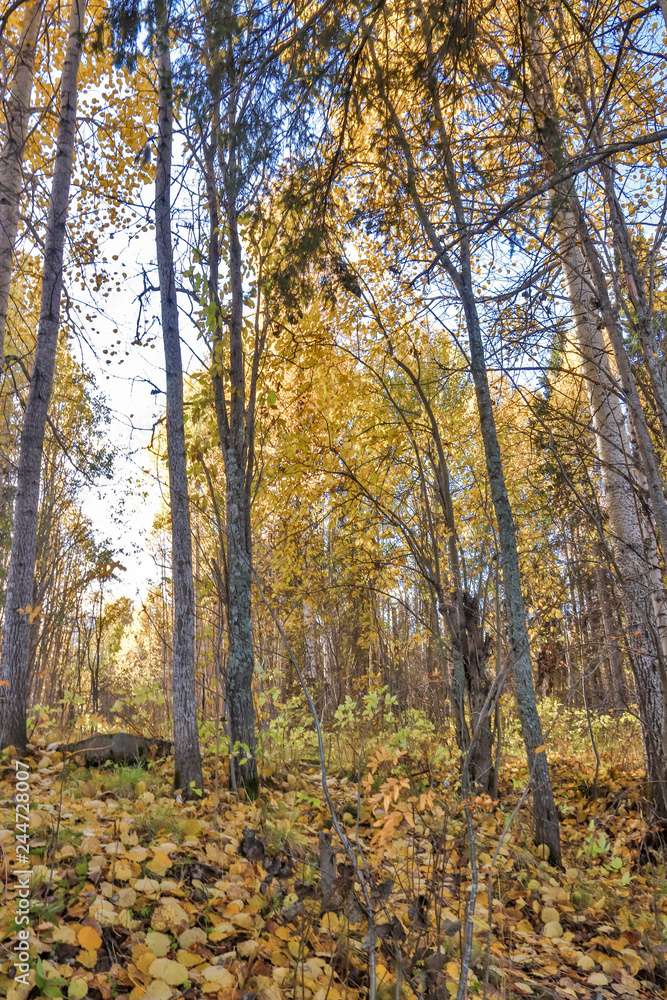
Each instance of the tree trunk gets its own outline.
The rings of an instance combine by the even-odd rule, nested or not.
[[[25,749],[30,623],[27,608],[32,598],[42,459],[46,421],[51,396],[58,339],[62,287],[64,242],[73,164],[76,123],[77,84],[87,0],[73,0],[71,10],[66,51],[60,85],[60,102],[55,161],[48,212],[41,294],[40,315],[33,368],[22,428],[9,573],[6,596],[6,616],[0,667],[1,680],[8,682],[0,714],[0,748],[12,744],[20,750]]]
[[[215,306],[213,337],[212,379],[219,439],[225,470],[225,503],[227,547],[226,601],[228,626],[228,655],[225,682],[232,753],[230,761],[230,784],[233,789],[242,787],[252,799],[259,793],[256,751],[255,714],[252,687],[254,668],[254,652],[252,626],[252,573],[251,493],[254,464],[254,397],[261,346],[255,340],[250,387],[247,391],[243,331],[244,316],[243,263],[237,209],[238,185],[236,101],[239,95],[232,82],[237,71],[232,59],[223,66],[217,53],[211,57],[216,69],[209,77],[213,112],[210,146],[207,152],[207,191],[211,224],[209,293]],[[223,200],[227,235],[230,296],[229,314],[225,317],[228,335],[223,337],[223,322],[218,291],[219,232],[222,228]],[[229,89],[226,106],[222,103],[220,81],[223,74],[228,74]],[[216,159],[223,185],[217,190],[214,175]]]
[[[4,345],[14,249],[18,228],[20,202],[22,186],[22,171],[30,110],[30,101],[33,81],[36,45],[42,18],[43,0],[34,0],[25,7],[21,37],[16,55],[16,66],[11,93],[6,108],[6,137],[0,156],[0,371],[4,365]]]
[[[495,772],[493,757],[493,740],[490,723],[491,712],[489,708],[485,709],[486,700],[490,687],[486,672],[486,665],[490,654],[491,638],[485,634],[480,624],[479,597],[463,593],[461,599],[464,621],[464,629],[461,637],[463,644],[463,663],[469,695],[471,730],[475,737],[470,758],[470,777],[473,785],[480,791],[492,794]]]
[[[309,598],[305,597],[302,603],[302,611],[304,631],[304,676],[308,684],[312,687],[317,683],[317,644],[316,621],[311,602]]]
[[[228,707],[232,756],[230,762],[230,785],[235,788],[244,787],[251,797],[258,795],[259,785],[256,758],[255,716],[252,689],[254,654],[252,631],[252,554],[250,512],[254,429],[253,414],[246,411],[245,366],[243,347],[243,303],[242,258],[233,186],[230,182],[226,192],[226,212],[229,237],[229,264],[231,291],[231,305],[229,327],[229,371],[230,383],[229,402],[226,397],[221,364],[213,379],[214,394],[219,438],[225,468],[227,556],[226,598],[229,642],[225,689]],[[219,363],[223,356],[221,324],[216,323],[213,357]],[[214,286],[210,292],[217,299],[217,258],[212,269]],[[226,167],[227,176],[234,173],[233,167]],[[212,218],[217,218],[217,209],[214,204]],[[212,252],[217,255],[217,237]],[[214,192],[209,191],[209,200],[216,197]]]
[[[172,577],[174,609],[172,675],[174,740],[175,787],[182,789],[183,797],[192,797],[195,789],[203,789],[203,777],[197,727],[194,645],[195,641],[195,619],[192,545],[184,422],[183,375],[175,281],[171,225],[171,169],[173,133],[172,78],[166,0],[155,0],[157,50],[159,78],[158,107],[158,146],[155,193],[156,244],[160,291],[162,327],[166,375],[166,415],[172,545]]]
[[[442,151],[442,166],[451,199],[461,264],[454,267],[417,190],[415,160],[403,127],[385,88],[384,74],[371,43],[368,48],[374,63],[379,90],[393,128],[397,147],[404,156],[406,170],[405,185],[424,232],[438,260],[455,287],[462,305],[467,329],[471,366],[488,477],[498,530],[508,634],[516,697],[533,789],[533,811],[536,843],[547,845],[552,861],[561,863],[560,830],[543,742],[542,728],[537,710],[513,514],[506,485],[489,384],[483,342],[472,282],[471,254],[467,216],[462,202],[456,170],[452,159],[445,117],[441,103],[435,56],[432,45],[432,25],[424,5],[420,3],[418,7],[427,54],[428,82],[433,112]]]
[[[667,508],[655,450],[645,420],[617,316],[610,299],[603,268],[573,183],[557,189],[554,221],[558,236],[566,284],[588,391],[597,448],[601,463],[611,535],[610,541],[623,590],[623,603],[626,627],[631,643],[630,659],[635,681],[647,774],[655,807],[661,818],[667,818],[667,779],[664,737],[665,697],[655,639],[657,632],[650,591],[652,587],[645,553],[636,494],[634,489],[628,437],[602,328],[607,330],[637,446],[661,542],[667,546]],[[528,54],[532,75],[531,87],[525,90],[546,157],[558,168],[562,167],[566,150],[543,43],[539,33],[539,15],[533,10],[529,12]]]
[[[620,650],[617,642],[614,637],[615,632],[614,617],[608,591],[607,576],[604,565],[599,562],[595,569],[596,585],[601,612],[605,641],[605,650],[609,664],[612,685],[611,700],[613,707],[618,711],[623,711],[626,706],[626,691]]]
[[[664,701],[655,641],[655,620],[652,604],[652,584],[645,554],[637,496],[632,481],[630,446],[603,333],[598,322],[598,312],[587,276],[589,272],[577,239],[578,231],[571,216],[561,212],[557,221],[566,285],[587,387],[597,450],[600,459],[610,531],[610,542],[622,589],[625,626],[632,643],[631,664],[635,680],[647,771],[657,808],[662,816],[667,817],[667,789],[665,785],[665,759],[662,736],[664,720]]]
[[[252,567],[248,533],[244,469],[239,468],[235,451],[229,447],[225,453],[228,560],[228,605],[229,649],[226,680],[230,727],[230,736],[234,753],[229,767],[234,768],[237,787],[243,786],[252,798],[259,792],[256,759],[255,715],[252,690],[254,663],[251,606]]]
[[[560,865],[561,857],[559,824],[545,751],[536,752],[543,744],[543,734],[536,703],[529,644],[514,521],[503,470],[501,452],[496,429],[479,321],[474,300],[469,262],[466,266],[460,287],[467,325],[472,371],[485,454],[487,471],[498,530],[507,623],[516,699],[529,766],[533,779],[533,808],[536,844],[547,844],[552,860]]]

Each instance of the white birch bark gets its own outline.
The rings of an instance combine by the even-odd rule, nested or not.
[[[588,396],[605,494],[604,501],[609,521],[609,540],[620,579],[626,630],[631,646],[630,660],[635,680],[647,772],[657,806],[663,816],[667,816],[667,787],[665,781],[665,750],[663,738],[665,723],[665,702],[659,660],[655,639],[659,637],[655,611],[657,606],[660,622],[664,617],[661,605],[662,584],[658,592],[647,561],[637,496],[633,483],[633,465],[625,421],[602,327],[596,297],[592,290],[585,259],[578,241],[578,229],[571,214],[562,211],[556,219],[565,280]]]

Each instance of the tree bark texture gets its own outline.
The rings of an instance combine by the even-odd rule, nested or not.
[[[656,621],[652,604],[659,596],[651,594],[654,586],[647,561],[637,497],[632,480],[632,460],[625,422],[601,324],[584,257],[577,238],[577,230],[572,216],[562,213],[558,227],[565,280],[585,378],[605,493],[605,505],[609,520],[609,540],[621,584],[625,624],[631,646],[630,661],[635,681],[647,772],[656,805],[661,815],[667,817],[667,787],[665,783],[665,755],[662,736],[664,723],[664,699],[656,646]]]
[[[512,659],[515,693],[529,765],[533,781],[533,809],[536,843],[546,845],[555,864],[561,861],[559,822],[545,752],[536,750],[543,745],[543,733],[536,703],[525,609],[521,585],[521,578],[514,519],[505,480],[477,311],[473,294],[469,263],[460,288],[466,318],[472,371],[489,482],[498,531],[510,653]]]
[[[254,468],[254,389],[258,359],[256,343],[249,392],[246,383],[246,362],[244,342],[244,315],[243,260],[237,205],[240,177],[237,156],[238,135],[236,69],[233,59],[214,51],[210,57],[214,69],[209,78],[213,115],[210,145],[207,151],[207,192],[211,225],[209,293],[216,307],[213,334],[212,380],[219,440],[225,471],[225,524],[227,549],[226,590],[225,596],[228,628],[228,651],[225,687],[232,752],[230,762],[230,784],[232,788],[243,788],[252,799],[259,793],[259,783],[256,756],[255,711],[253,697],[254,654],[252,620],[252,576],[251,488]],[[223,320],[218,289],[219,230],[226,229],[230,300],[228,313]],[[220,80],[226,78],[229,89],[223,100]],[[216,185],[216,162],[219,180]]]
[[[223,450],[226,477],[227,505],[229,653],[227,671],[227,693],[230,717],[230,732],[232,743],[236,749],[232,764],[236,771],[237,784],[242,785],[254,795],[258,781],[255,754],[255,716],[252,692],[252,681],[254,669],[254,651],[252,635],[252,554],[250,516],[250,478],[252,473],[248,434],[252,435],[253,428],[246,425],[245,363],[243,345],[243,303],[242,254],[236,210],[235,165],[233,161],[229,164],[226,198],[226,209],[229,238],[229,264],[231,283],[231,314],[229,328],[229,360],[230,388],[228,429]]]
[[[609,664],[612,688],[611,695],[611,702],[616,711],[623,711],[626,707],[627,695],[620,650],[615,636],[616,630],[611,601],[609,597],[607,575],[604,564],[600,563],[595,568],[596,587],[601,611],[605,642],[605,650]]]
[[[55,160],[47,222],[41,292],[40,315],[33,366],[21,435],[11,554],[6,596],[6,615],[0,666],[0,679],[7,682],[0,711],[0,746],[14,745],[19,749],[25,748],[30,632],[30,621],[25,609],[32,602],[42,458],[46,423],[52,389],[58,340],[63,274],[63,257],[76,128],[77,88],[86,5],[86,0],[73,0],[68,31],[68,39],[60,84],[60,97]]]
[[[663,739],[665,701],[656,645],[656,622],[653,605],[662,601],[662,595],[651,594],[654,584],[647,561],[636,492],[633,486],[630,449],[624,418],[611,368],[597,304],[600,300],[600,278],[591,282],[589,269],[590,253],[584,256],[579,241],[581,227],[569,213],[561,213],[559,232],[567,289],[587,386],[598,454],[600,459],[610,531],[610,541],[622,588],[625,624],[631,646],[630,660],[635,682],[647,773],[656,807],[661,817],[667,818],[667,795],[665,750]],[[614,352],[618,369],[629,363],[622,340]],[[640,406],[638,395],[629,409],[631,420]],[[639,416],[646,438],[648,433],[642,412]],[[627,371],[623,386],[627,401]],[[618,359],[620,349],[624,353],[619,366]],[[662,484],[658,481],[657,485],[662,495]]]
[[[172,546],[173,624],[172,686],[173,696],[175,785],[187,797],[192,797],[194,789],[203,789],[203,776],[198,736],[195,679],[195,605],[192,563],[192,542],[184,423],[183,374],[175,280],[171,223],[171,171],[173,136],[173,112],[172,77],[166,0],[156,0],[155,7],[159,81],[158,104],[158,144],[155,193],[156,242],[166,379],[166,416]]]
[[[42,20],[43,0],[34,0],[26,6],[19,45],[16,55],[16,66],[10,96],[6,106],[6,137],[0,156],[0,371],[4,364],[4,343],[8,311],[13,256],[18,228],[20,200],[22,189],[22,170],[27,137],[34,69],[36,45]]]
[[[656,454],[645,419],[617,315],[610,298],[603,268],[574,185],[570,183],[554,193],[554,224],[558,235],[563,271],[586,382],[598,454],[600,458],[610,530],[610,542],[622,587],[625,624],[630,642],[630,661],[635,681],[647,775],[655,807],[661,818],[667,818],[667,782],[664,731],[665,695],[661,678],[656,623],[652,603],[663,595],[651,595],[652,583],[645,550],[626,426],[611,365],[603,330],[607,331],[637,447],[641,467],[663,548],[667,542],[667,507]],[[531,9],[528,54],[532,79],[525,91],[546,157],[560,169],[565,159],[565,145],[543,43],[538,30],[539,17]]]

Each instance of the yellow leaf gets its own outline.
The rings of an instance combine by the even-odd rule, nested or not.
[[[68,997],[72,1000],[82,1000],[88,994],[88,985],[85,979],[79,977],[75,977],[70,982],[68,986]]]
[[[534,751],[535,755],[545,751],[548,745],[544,744],[540,744]]]
[[[577,963],[580,969],[585,972],[594,969],[595,965],[595,961],[589,956],[582,953],[579,958]]]
[[[151,950],[147,949],[137,956],[136,957],[133,949],[133,959],[136,966],[140,972],[147,974],[153,962],[158,958]]]
[[[162,980],[170,986],[177,986],[181,985],[188,980],[188,973],[186,968],[182,964],[167,958],[158,958],[153,962],[148,971],[153,978]]]
[[[635,976],[643,966],[643,962],[639,955],[632,949],[628,948],[624,948],[621,953],[624,961],[630,969],[633,976]]]
[[[184,834],[194,837],[202,833],[202,825],[198,820],[190,818],[184,821],[180,824],[180,828]]]
[[[133,876],[132,868],[127,864],[123,862],[119,862],[114,867],[114,875],[117,880],[122,881],[129,881]]]
[[[259,949],[259,943],[253,939],[240,942],[236,945],[237,954],[241,957],[245,959],[253,958]]]
[[[202,963],[203,959],[202,956],[182,949],[177,952],[176,960],[186,968],[191,968]]]
[[[212,942],[218,942],[233,936],[235,933],[235,929],[233,925],[227,921],[216,926],[209,932],[208,937]]]
[[[189,927],[190,919],[177,900],[170,897],[165,897],[154,911],[151,920],[152,927],[157,930],[169,930],[177,935],[181,933]]]
[[[181,948],[187,951],[195,944],[205,944],[207,939],[206,933],[202,928],[196,927],[185,929],[185,931],[178,936],[178,942]]]
[[[172,993],[171,987],[164,981],[160,979],[157,979],[151,982],[143,995],[142,1000],[170,1000]]]
[[[84,926],[78,933],[77,938],[81,947],[87,950],[98,950],[102,943],[102,939],[98,932],[91,926]]]
[[[133,883],[133,886],[137,892],[143,893],[147,895],[154,896],[159,895],[160,889],[160,882],[154,879],[146,878],[142,878]]]
[[[168,855],[163,852],[155,852],[154,859],[158,861],[162,864],[169,868],[172,866],[172,862]]]
[[[289,927],[281,926],[276,929],[275,934],[276,937],[284,941],[288,941],[293,937],[293,932],[289,930]]]
[[[207,982],[214,983],[218,989],[230,989],[236,987],[237,983],[235,978],[224,966],[209,967],[203,970],[203,974],[204,978]]]
[[[59,942],[73,945],[76,944],[76,934],[74,928],[61,923],[61,926],[53,929],[52,934],[52,939],[54,943]]]
[[[166,865],[157,857],[149,861],[146,866],[148,870],[157,875],[163,876],[171,866],[171,862]]]
[[[609,981],[608,977],[603,973],[593,973],[587,978],[586,982],[591,985],[598,986],[604,986],[608,985]]]

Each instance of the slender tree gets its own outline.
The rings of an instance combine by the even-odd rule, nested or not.
[[[43,14],[43,0],[33,0],[26,4],[21,34],[15,57],[16,66],[10,95],[5,110],[6,128],[4,145],[0,153],[0,370],[4,363],[4,341],[8,310],[13,257],[18,228],[24,154],[26,144],[35,61],[36,46]]]
[[[187,796],[204,787],[198,736],[195,684],[195,605],[192,560],[192,543],[184,424],[183,373],[174,267],[171,222],[171,172],[173,137],[173,90],[168,17],[166,0],[155,0],[156,43],[158,67],[158,138],[155,192],[156,241],[166,378],[166,415],[172,554],[172,574],[174,611],[172,671],[174,730],[175,784]]]
[[[664,593],[661,584],[656,592],[646,555],[639,502],[633,485],[634,467],[624,415],[604,333],[607,332],[627,405],[630,423],[637,440],[641,468],[661,540],[667,538],[667,509],[658,463],[624,343],[617,313],[612,304],[600,257],[592,238],[586,216],[573,181],[556,187],[552,201],[553,221],[558,237],[564,276],[590,401],[590,409],[602,471],[610,531],[609,545],[613,551],[622,589],[626,629],[633,638],[631,662],[635,680],[647,772],[655,805],[661,817],[667,819],[667,762],[664,738],[666,695],[656,641]],[[545,157],[561,169],[566,156],[566,145],[548,65],[543,22],[534,8],[530,8],[524,43],[532,76],[523,89],[533,112],[535,129]],[[659,613],[656,620],[654,606],[657,602]]]
[[[60,320],[65,235],[73,164],[77,109],[78,75],[81,56],[87,0],[72,0],[65,55],[61,80],[55,160],[46,230],[39,324],[28,398],[22,427],[10,562],[6,599],[6,614],[0,666],[0,682],[4,682],[4,699],[0,705],[0,745],[25,748],[31,613],[42,460],[45,429],[52,389]]]
[[[263,273],[254,273],[243,243],[254,215],[261,215],[261,203],[268,200],[272,179],[291,129],[302,113],[302,97],[288,54],[317,22],[318,7],[305,13],[300,3],[280,3],[270,7],[237,0],[214,0],[205,8],[205,36],[198,54],[205,62],[204,106],[199,88],[194,86],[201,141],[200,158],[205,163],[206,187],[211,229],[209,244],[209,291],[212,309],[212,379],[219,440],[225,471],[225,506],[227,555],[226,594],[229,644],[225,685],[232,747],[232,784],[255,796],[258,788],[255,717],[252,688],[254,657],[252,622],[252,583],[253,579],[251,513],[255,460],[256,405],[258,380],[271,326],[271,312]],[[219,288],[220,263],[227,268],[226,295]],[[248,308],[249,300],[255,300],[252,314]]]
[[[543,742],[543,734],[536,703],[516,536],[516,527],[507,489],[488,376],[482,331],[473,284],[473,255],[469,223],[461,189],[461,181],[452,150],[442,98],[443,85],[433,44],[433,26],[426,6],[417,3],[419,33],[409,37],[417,39],[417,53],[405,51],[405,60],[418,59],[411,78],[424,80],[423,100],[428,101],[429,115],[437,134],[442,186],[451,206],[455,254],[446,246],[424,196],[425,177],[420,171],[421,148],[413,137],[412,123],[391,88],[400,75],[412,72],[393,51],[393,36],[371,36],[368,40],[370,64],[375,90],[375,114],[381,115],[383,132],[397,155],[392,167],[394,174],[400,169],[400,182],[419,225],[419,230],[432,250],[437,264],[455,289],[461,304],[468,338],[470,364],[486,461],[486,469],[497,523],[507,624],[515,692],[533,787],[533,810],[536,842],[546,845],[553,860],[560,864],[561,854],[559,824]],[[396,57],[396,63],[388,67],[387,60]]]

